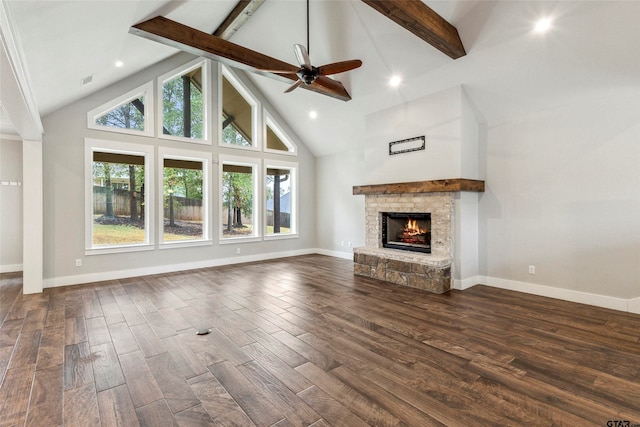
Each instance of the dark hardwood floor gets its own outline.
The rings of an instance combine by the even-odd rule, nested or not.
[[[0,426],[180,425],[256,426],[429,426],[436,425],[485,426],[585,425],[606,426],[608,421],[623,420],[640,424],[640,316],[481,286],[437,295],[354,276],[352,261],[317,255],[44,290],[43,294],[22,296],[20,275],[0,274]],[[211,328],[209,335],[195,335],[200,328]]]

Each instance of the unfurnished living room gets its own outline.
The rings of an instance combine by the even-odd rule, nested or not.
[[[640,426],[640,48],[640,1],[327,0],[0,0],[0,426],[609,426]]]

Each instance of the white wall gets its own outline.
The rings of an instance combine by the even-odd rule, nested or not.
[[[479,131],[475,112],[461,87],[457,86],[420,99],[374,113],[366,117],[363,146],[345,152],[316,159],[318,194],[318,243],[320,248],[341,253],[350,250],[341,246],[342,242],[353,242],[353,246],[365,245],[364,196],[352,196],[352,186],[368,184],[379,184],[457,178],[478,179],[480,174],[478,163]],[[479,273],[478,244],[478,193],[473,193],[456,195],[455,243],[455,257],[453,261],[453,278],[462,285],[475,284]],[[389,156],[389,142],[423,135],[426,141],[426,150]]]
[[[353,196],[353,186],[363,184],[364,166],[363,148],[359,148],[334,155],[324,156],[316,159],[317,205],[317,237],[318,247],[334,255],[347,258],[352,257],[352,248],[365,245],[365,209],[364,196]]]
[[[23,209],[22,186],[0,184],[0,272],[22,271],[23,250],[22,239],[23,225],[22,217]],[[0,182],[22,183],[22,142],[18,140],[0,139]]]
[[[578,103],[500,123],[476,124],[477,114],[462,90],[452,89],[367,116],[363,152],[356,150],[317,159],[318,214],[329,219],[317,235],[320,248],[340,251],[336,244],[343,236],[364,241],[363,196],[352,196],[356,203],[347,201],[353,185],[426,180],[459,176],[486,180],[485,193],[463,193],[456,197],[456,212],[454,284],[461,289],[480,283],[624,310],[640,311],[640,146],[640,93],[629,90],[604,96],[585,94]],[[388,156],[388,142],[426,133],[427,150],[406,155]],[[529,265],[535,266],[536,274],[528,274]]]
[[[487,126],[486,161],[486,190],[480,199],[481,268],[488,281],[521,283],[516,288],[534,284],[580,292],[626,299],[640,297],[640,255],[640,93],[628,91],[605,98],[596,98],[555,110],[542,112],[505,123],[494,123]],[[528,265],[536,266],[536,275],[528,274]],[[598,300],[585,300],[594,304]]]
[[[461,119],[462,89],[458,86],[407,103],[371,114],[366,117],[365,142],[364,150],[365,172],[363,184],[382,184],[454,178],[461,178]],[[389,156],[389,142],[425,135],[426,150],[393,155]]]
[[[454,259],[452,276],[454,280],[454,288],[462,289],[477,284],[480,280],[478,276],[480,271],[479,258],[479,200],[482,194],[473,192],[461,192],[455,194],[455,210]],[[481,174],[479,156],[482,136],[480,132],[479,118],[474,106],[463,89],[461,93],[460,114],[460,177],[471,179],[482,179],[485,177]]]
[[[220,245],[217,240],[218,230],[218,210],[214,209],[214,241],[212,246],[177,248],[115,254],[89,255],[85,256],[84,233],[85,204],[84,199],[84,141],[85,137],[146,144],[156,147],[163,146],[208,152],[213,154],[215,160],[220,153],[239,155],[258,156],[262,154],[218,147],[216,140],[213,145],[193,144],[87,129],[87,112],[192,59],[189,55],[179,54],[112,86],[61,109],[45,117],[44,154],[44,268],[45,286],[51,286],[76,283],[179,269],[268,258],[275,256],[308,252],[316,246],[315,164],[313,156],[273,110],[272,115],[298,145],[297,157],[277,154],[264,154],[268,157],[298,163],[299,213],[299,238],[236,244]],[[213,165],[215,206],[217,206],[218,191],[217,186],[217,165]],[[75,267],[75,259],[82,259],[82,267]],[[241,255],[236,254],[237,248],[241,248]]]

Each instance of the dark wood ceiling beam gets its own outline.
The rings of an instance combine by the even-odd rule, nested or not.
[[[239,2],[223,22],[215,31],[213,35],[224,39],[229,40],[238,29],[248,21],[253,14],[264,2],[264,0],[240,0]]]
[[[130,27],[129,33],[196,55],[204,57],[241,69],[283,81],[295,82],[299,80],[296,74],[299,67],[287,63],[217,37],[160,16],[158,16]],[[320,84],[315,82],[310,85],[302,85],[299,87],[346,101],[352,98],[340,82],[333,80],[331,84]],[[290,71],[290,73],[276,74],[263,70],[275,70]]]
[[[365,3],[398,24],[422,39],[455,60],[467,54],[465,50],[456,28],[420,0],[361,0]]]

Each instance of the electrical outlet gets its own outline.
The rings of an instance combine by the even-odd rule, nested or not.
[[[529,274],[533,275],[536,274],[536,267],[533,265],[529,265],[528,270]]]
[[[348,245],[348,247],[351,248],[352,246],[352,244],[349,240]]]
[[[240,254],[241,252],[241,248],[237,248],[236,250],[236,254]]]
[[[76,259],[75,262],[75,266],[77,267],[81,267],[82,265],[82,260],[80,259]]]
[[[340,246],[343,247],[344,247],[345,242],[343,241],[341,241]]]

